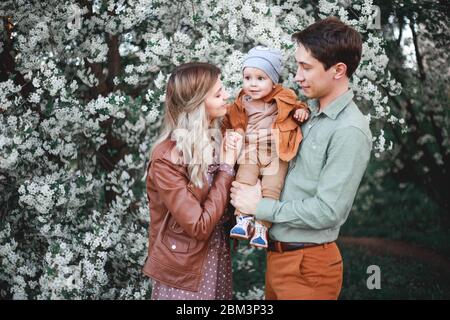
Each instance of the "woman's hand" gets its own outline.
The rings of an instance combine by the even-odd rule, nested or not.
[[[222,142],[222,149],[221,162],[233,166],[236,162],[240,154],[243,144],[243,137],[240,133],[234,132],[226,132],[225,136]]]

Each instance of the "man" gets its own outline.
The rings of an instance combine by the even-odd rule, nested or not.
[[[298,67],[295,79],[307,97],[313,99],[309,106],[311,113],[310,119],[302,125],[303,140],[297,155],[290,163],[280,201],[262,197],[260,184],[248,186],[234,182],[231,191],[231,203],[242,212],[255,215],[256,219],[272,222],[267,259],[265,299],[337,299],[342,286],[343,268],[342,258],[335,242],[338,236],[340,227],[346,220],[368,163],[372,146],[372,139],[368,122],[353,101],[353,93],[349,86],[349,80],[359,64],[362,48],[361,36],[356,30],[333,17],[316,22],[304,30],[292,35],[298,45],[295,56]]]

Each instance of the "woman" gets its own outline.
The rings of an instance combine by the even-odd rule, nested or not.
[[[142,272],[153,279],[152,299],[232,299],[231,278],[231,263],[228,239],[225,234],[223,224],[227,219],[224,212],[229,200],[229,191],[234,175],[233,167],[242,146],[242,140],[238,134],[230,134],[222,141],[220,126],[220,120],[226,113],[226,100],[228,96],[219,79],[220,69],[208,63],[187,63],[176,68],[171,75],[167,84],[164,125],[162,132],[151,154],[151,161],[148,167],[147,189],[150,211],[150,220],[148,256]]]

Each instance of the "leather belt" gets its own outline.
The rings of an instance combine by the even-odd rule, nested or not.
[[[274,241],[270,240],[268,245],[268,249],[269,251],[273,251],[281,253],[287,251],[291,251],[296,250],[324,245],[324,244],[311,243],[293,242],[286,242]]]

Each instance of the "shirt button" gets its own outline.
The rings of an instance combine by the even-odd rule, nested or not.
[[[176,245],[174,244],[171,246],[172,250],[175,250],[176,249]]]

